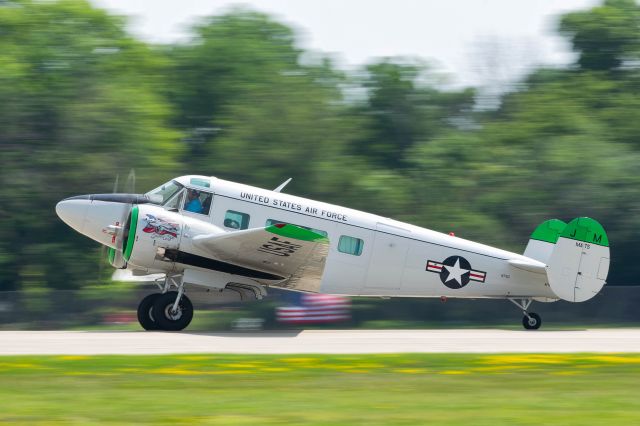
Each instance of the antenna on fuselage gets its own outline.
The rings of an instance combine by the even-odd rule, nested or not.
[[[278,188],[274,189],[274,192],[281,192],[284,188],[292,179],[293,178],[290,178],[288,179],[277,187]]]

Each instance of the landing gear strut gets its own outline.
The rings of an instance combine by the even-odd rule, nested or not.
[[[522,321],[523,327],[528,330],[536,330],[540,328],[542,322],[541,317],[537,314],[532,312],[528,312],[528,309],[533,300],[530,298],[515,299],[511,298],[507,300],[509,300],[521,309],[524,315]]]
[[[157,282],[158,287],[162,290],[162,293],[156,293],[146,296],[140,303],[138,307],[138,319],[141,326],[146,330],[155,330],[178,331],[182,330],[188,326],[193,317],[193,306],[190,300],[184,293],[184,283],[181,275],[171,275],[167,274],[163,284]],[[176,287],[178,291],[168,291],[172,286]]]

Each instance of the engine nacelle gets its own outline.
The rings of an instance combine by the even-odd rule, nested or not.
[[[126,225],[128,233],[123,241],[123,258],[131,265],[141,269],[145,269],[151,272],[155,271],[174,272],[182,269],[181,265],[176,265],[172,257],[165,254],[169,252],[174,253],[180,251],[183,236],[187,235],[187,240],[196,235],[207,234],[215,234],[225,232],[219,228],[207,222],[189,217],[183,216],[176,212],[168,211],[158,206],[149,204],[141,204],[133,207]]]

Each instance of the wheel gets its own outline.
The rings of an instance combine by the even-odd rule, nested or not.
[[[535,330],[540,328],[541,324],[542,323],[541,318],[538,314],[534,313],[529,313],[528,316],[524,315],[522,322],[525,329],[530,330]]]
[[[182,330],[189,325],[193,317],[193,305],[187,296],[183,295],[180,301],[176,312],[172,312],[173,305],[179,293],[172,291],[160,295],[155,301],[152,309],[153,317],[160,329],[170,331],[178,331]]]
[[[143,329],[150,331],[160,329],[156,323],[152,314],[152,309],[153,305],[156,300],[161,294],[159,293],[154,293],[148,295],[142,299],[138,306],[137,314],[138,320]]]

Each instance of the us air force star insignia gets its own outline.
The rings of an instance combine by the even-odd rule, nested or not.
[[[445,284],[450,282],[450,281],[454,280],[461,285],[463,281],[462,276],[467,274],[471,271],[468,269],[464,269],[460,268],[460,259],[458,258],[453,266],[449,266],[446,264],[444,264],[444,269],[448,270],[448,277],[444,280]]]
[[[470,281],[485,282],[486,272],[473,270],[469,262],[464,258],[460,256],[450,256],[441,263],[435,261],[429,260],[427,264],[426,270],[430,272],[438,273],[443,284],[448,287],[454,289],[458,289],[467,285]]]

